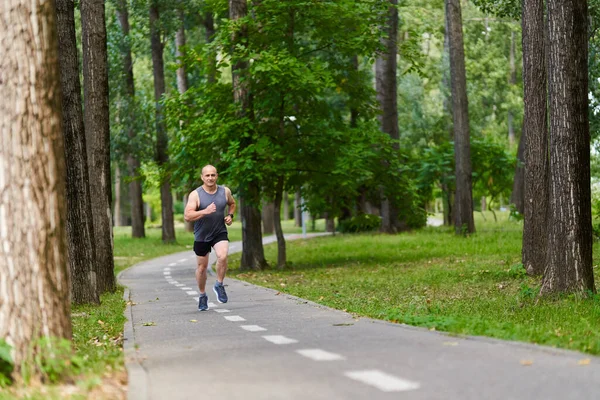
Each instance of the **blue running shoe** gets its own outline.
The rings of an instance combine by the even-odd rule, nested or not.
[[[205,295],[199,297],[199,303],[198,307],[199,311],[204,311],[208,310],[208,297],[205,293]]]
[[[217,296],[217,299],[219,303],[227,303],[228,299],[223,285],[217,281],[214,286],[213,290]]]

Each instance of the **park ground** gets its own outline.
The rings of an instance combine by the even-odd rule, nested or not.
[[[478,335],[569,349],[593,355],[600,354],[600,296],[591,293],[586,296],[572,295],[541,299],[537,297],[540,279],[527,276],[520,263],[522,223],[509,220],[507,213],[499,213],[497,223],[491,214],[476,213],[477,233],[467,237],[458,237],[447,227],[432,227],[396,235],[383,235],[375,233],[335,235],[287,243],[288,266],[283,271],[273,267],[257,272],[239,271],[239,254],[231,255],[228,276],[297,296],[360,316],[413,325],[457,335]],[[123,314],[123,287],[115,293],[103,296],[101,307],[79,306],[73,308],[74,344],[80,367],[75,372],[66,368],[59,385],[40,384],[0,394],[0,398],[60,399],[69,398],[126,398],[126,377],[122,350]],[[170,253],[191,250],[193,236],[180,228],[177,233],[177,244],[163,245],[160,239],[160,229],[149,227],[145,239],[131,239],[129,227],[115,228],[115,265],[117,273],[136,263]],[[275,265],[277,254],[276,245],[265,245],[265,254],[271,265]],[[230,240],[241,241],[241,227],[238,221],[230,230]],[[301,229],[293,226],[293,221],[285,221],[284,230],[288,233],[299,233]],[[599,256],[597,246],[594,250],[594,269],[597,282]],[[324,221],[317,221],[315,231],[324,230]]]

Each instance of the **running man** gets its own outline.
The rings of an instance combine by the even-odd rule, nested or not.
[[[203,311],[208,310],[208,297],[205,291],[206,287],[208,261],[212,246],[215,250],[217,258],[216,266],[217,280],[213,288],[219,303],[226,303],[228,299],[223,284],[227,268],[227,260],[229,244],[227,228],[233,221],[236,204],[229,188],[217,184],[218,175],[215,166],[207,165],[202,168],[202,185],[190,193],[184,213],[185,220],[189,222],[194,221],[194,251],[197,257],[196,279],[200,292],[198,310]],[[224,213],[227,207],[227,214]]]

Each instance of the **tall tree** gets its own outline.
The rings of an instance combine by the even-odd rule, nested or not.
[[[513,188],[511,194],[510,203],[514,204],[515,208],[520,214],[524,214],[524,198],[525,166],[524,151],[526,138],[525,137],[525,132],[523,129],[519,142],[517,154],[517,166],[516,164],[513,184]]]
[[[57,27],[62,96],[64,148],[65,147],[67,203],[67,225],[69,260],[71,279],[71,299],[74,304],[91,303],[99,303],[99,298],[96,279],[96,263],[92,205],[91,201],[85,133],[83,119],[78,53],[77,49],[73,0],[56,0]]]
[[[173,200],[171,190],[170,178],[164,172],[167,166],[169,160],[168,153],[168,136],[161,103],[161,99],[165,91],[164,59],[163,58],[163,44],[161,40],[159,22],[160,21],[159,6],[157,0],[151,1],[149,14],[150,18],[150,30],[154,85],[156,124],[156,161],[163,173],[162,174],[160,190],[161,198],[162,230],[162,240],[166,243],[170,243],[175,241],[174,219],[173,212]]]
[[[13,347],[14,377],[20,378],[22,365],[32,365],[41,343],[38,339],[54,337],[70,339],[71,334],[69,290],[70,286],[67,260],[66,221],[65,166],[61,121],[61,95],[54,2],[41,0],[7,0],[0,3],[0,97],[0,233],[2,244],[0,248],[0,337]],[[53,346],[55,342],[50,340],[45,346]]]
[[[525,192],[523,242],[522,249],[522,262],[528,273],[532,275],[542,275],[546,264],[547,239],[548,181],[548,136],[547,113],[547,86],[546,55],[544,33],[544,0],[523,0],[522,9],[523,76],[524,92],[524,121],[523,125],[525,169],[524,192]]]
[[[105,20],[105,8],[103,0],[88,0],[81,3],[84,93],[84,119],[89,168],[90,181],[95,184],[90,185],[91,193],[92,210],[94,219],[94,239],[96,247],[97,269],[97,281],[99,294],[116,289],[114,270],[111,202],[112,196],[110,160],[110,141],[108,91],[107,40]]]
[[[241,263],[241,269],[260,269],[267,265],[262,244],[261,219],[260,209],[256,206],[260,203],[260,192],[259,185],[250,179],[240,189],[240,208],[242,219],[242,237],[243,247]],[[234,101],[238,108],[238,117],[252,119],[250,96],[247,81],[243,79],[248,67],[248,63],[241,54],[236,54],[232,66],[233,92]],[[229,0],[229,16],[232,21],[237,21],[244,18],[247,14],[247,0]],[[247,43],[248,32],[246,24],[241,24],[233,34],[232,41],[235,46],[244,47]],[[243,146],[249,146],[251,143],[244,143]]]
[[[549,54],[548,63],[550,130],[550,161],[548,245],[547,265],[544,271],[541,293],[595,291],[592,261],[592,243],[590,172],[590,140],[588,106],[588,19],[587,0],[547,0]]]
[[[137,133],[136,127],[135,96],[135,90],[131,49],[130,29],[128,8],[126,0],[118,0],[117,5],[117,16],[125,39],[121,49],[123,64],[125,75],[125,92],[127,108],[125,115],[129,139],[134,148],[129,150],[127,158],[128,173],[131,179],[129,186],[129,192],[131,205],[132,237],[137,238],[145,237],[144,214],[142,192],[142,183],[139,177],[140,160],[136,155],[136,150],[135,145]]]
[[[384,27],[385,35],[381,40],[385,50],[376,58],[376,83],[377,99],[381,109],[381,113],[378,117],[380,124],[380,129],[387,134],[394,140],[399,140],[399,135],[397,101],[397,47],[398,19],[397,0],[389,0],[390,5],[388,8]],[[381,215],[382,219],[381,228],[383,232],[391,233],[397,231],[397,218],[398,212],[394,203],[385,194],[385,188],[381,188]]]
[[[456,186],[455,199],[453,212],[454,216],[455,230],[457,234],[470,233],[475,231],[473,216],[472,185],[472,172],[470,148],[470,137],[468,105],[463,38],[461,9],[460,0],[446,0],[446,12],[449,46],[453,118]]]

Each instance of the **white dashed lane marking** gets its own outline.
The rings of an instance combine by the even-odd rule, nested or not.
[[[163,272],[164,275],[168,275],[172,274],[168,271]]]
[[[183,287],[186,285],[178,283],[174,286],[179,287]]]
[[[257,325],[242,325],[241,328],[247,331],[254,332],[262,331],[266,331],[268,329],[259,326]]]
[[[162,269],[165,271],[170,271],[171,269],[172,268],[166,267]]]
[[[215,309],[214,311],[218,313],[227,313],[232,311],[225,309],[224,309]]]
[[[176,262],[181,263],[187,261],[187,258],[184,258],[179,260]]]
[[[180,287],[181,290],[188,291],[193,289],[190,287]]]
[[[208,302],[209,307],[218,307],[219,305],[215,303],[211,302]]]
[[[175,266],[176,266],[176,263],[171,263],[167,265],[170,267]]]
[[[329,361],[344,360],[345,357],[335,353],[328,352],[324,350],[318,349],[302,349],[300,350],[296,350],[296,352],[303,356],[311,359],[315,361]]]
[[[393,392],[414,390],[420,388],[420,383],[403,379],[390,375],[378,370],[363,370],[361,371],[349,371],[344,373],[344,375],[354,380],[373,386],[382,391],[387,392]]]
[[[235,322],[246,321],[243,317],[235,315],[236,316],[225,316],[224,318],[229,321]]]
[[[186,291],[186,294],[191,295],[196,295],[199,293],[196,291],[192,290],[190,291]]]
[[[265,335],[267,336],[262,336],[264,339],[272,343],[280,345],[285,344],[291,344],[296,343],[299,341],[298,340],[290,338],[280,335]]]

